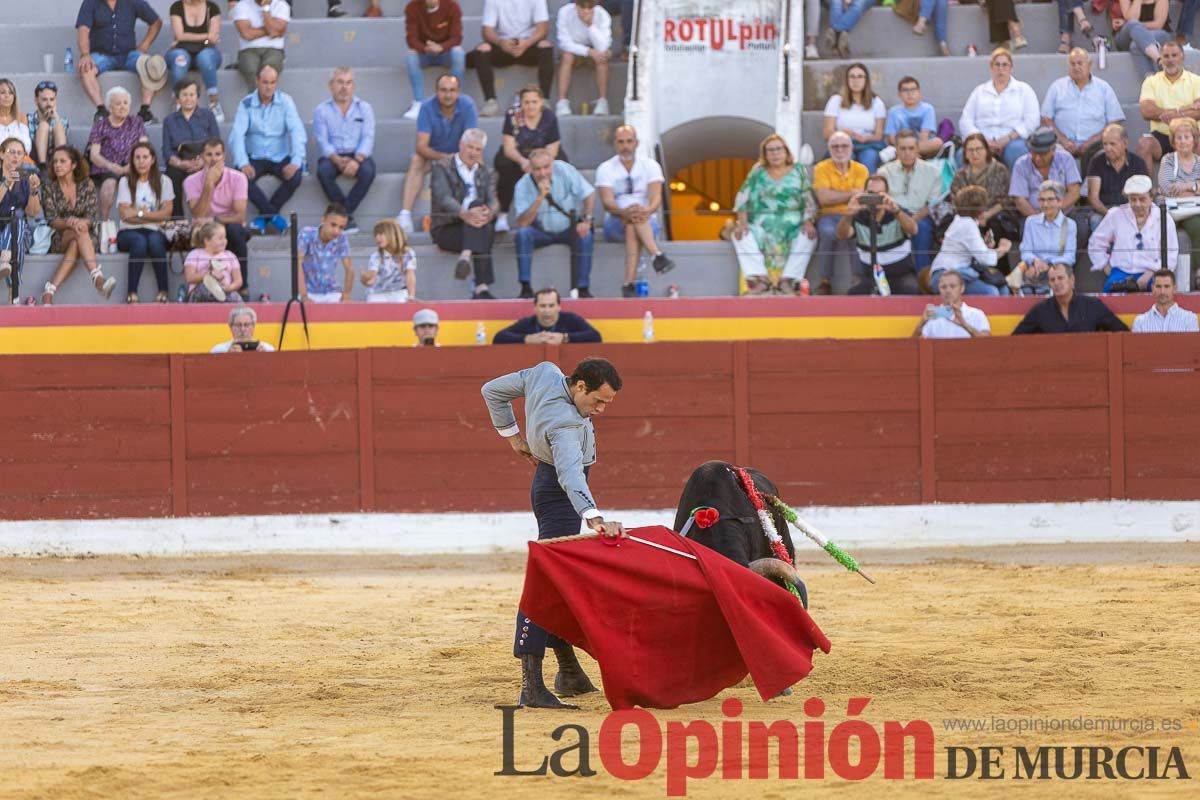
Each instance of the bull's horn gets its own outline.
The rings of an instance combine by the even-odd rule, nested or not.
[[[785,581],[795,586],[802,585],[798,572],[784,561],[771,557],[754,560],[748,564],[748,568],[755,573],[772,580]]]

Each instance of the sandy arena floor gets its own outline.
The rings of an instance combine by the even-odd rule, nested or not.
[[[601,695],[587,695],[582,712],[518,712],[515,764],[526,769],[565,744],[550,740],[552,729],[570,721],[590,731],[592,778],[495,777],[502,764],[500,703],[512,703],[518,692],[516,663],[510,656],[510,619],[522,582],[523,557],[508,555],[442,558],[271,556],[163,560],[111,559],[0,560],[0,797],[267,797],[510,798],[665,797],[665,765],[641,783],[620,781],[605,772],[596,751],[600,725],[608,709]],[[831,792],[844,796],[993,796],[1010,790],[1015,781],[944,780],[947,746],[1105,744],[1180,747],[1193,781],[1019,781],[1026,795],[1066,797],[1186,796],[1200,777],[1200,544],[1001,548],[859,553],[878,586],[829,566],[818,551],[806,553],[813,614],[834,644],[793,696],[764,705],[746,685],[704,703],[657,714],[660,720],[721,720],[720,699],[736,695],[747,704],[742,719],[803,721],[802,699],[817,695],[827,702],[826,731],[843,719],[848,696],[872,698],[862,717],[881,730],[883,721],[925,719],[935,727],[938,779],[931,781],[885,781],[880,767],[867,787],[826,774],[825,782],[706,779],[688,784],[690,798],[779,798]],[[1177,719],[1179,730],[1146,732],[1013,733],[947,731],[943,718],[1076,718]]]

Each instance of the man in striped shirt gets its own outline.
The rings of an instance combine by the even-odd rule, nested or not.
[[[1200,332],[1200,325],[1195,314],[1179,307],[1175,302],[1176,282],[1174,273],[1168,269],[1161,269],[1154,274],[1151,289],[1155,299],[1155,305],[1135,319],[1132,330],[1137,333],[1181,332],[1188,333]]]

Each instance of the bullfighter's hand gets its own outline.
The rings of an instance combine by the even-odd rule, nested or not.
[[[531,452],[527,442],[523,436],[518,433],[508,440],[512,449],[532,464],[536,466],[538,462]]]
[[[608,538],[621,538],[625,536],[625,531],[622,523],[617,521],[606,521],[600,517],[595,517],[588,520],[587,524],[590,529],[598,533],[603,537]]]

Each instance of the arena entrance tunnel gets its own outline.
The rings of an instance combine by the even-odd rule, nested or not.
[[[661,159],[669,190],[667,200],[670,213],[670,233],[673,240],[716,240],[724,223],[733,217],[734,198],[746,175],[757,159],[760,141],[774,131],[772,127],[760,121],[739,117],[718,116],[683,123],[660,134]]]

